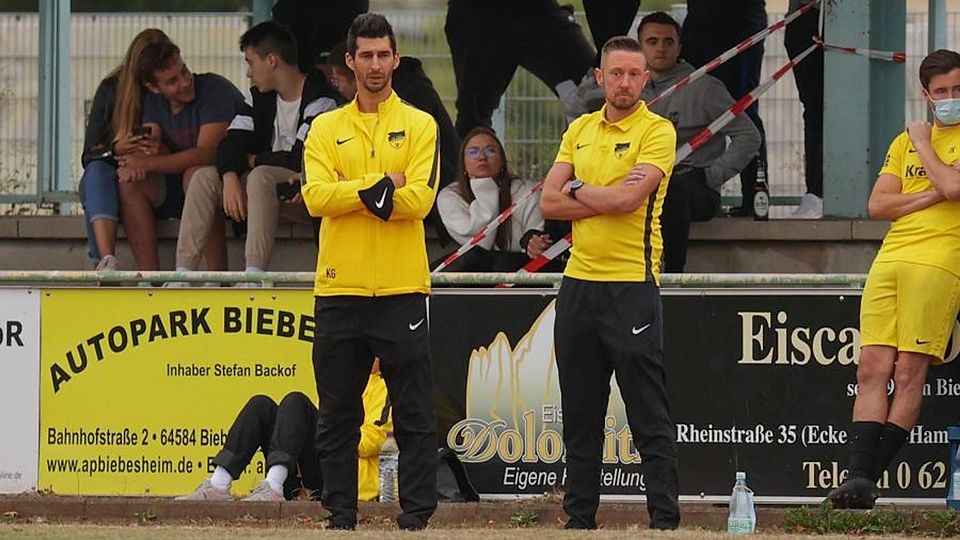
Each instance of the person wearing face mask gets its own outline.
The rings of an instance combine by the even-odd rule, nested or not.
[[[468,132],[460,151],[460,175],[457,181],[439,192],[437,204],[443,223],[455,241],[461,245],[469,242],[505,209],[528,194],[537,184],[533,181],[516,178],[509,170],[503,147],[493,131],[484,127],[477,127]],[[523,201],[509,218],[499,225],[495,234],[487,236],[474,248],[448,267],[446,271],[516,271],[530,260],[526,253],[526,245],[534,235],[543,235],[544,219],[539,210],[539,196],[534,196]]]
[[[893,222],[871,267],[862,296],[860,315],[861,348],[857,370],[858,392],[854,403],[847,480],[827,495],[835,508],[872,508],[879,495],[877,482],[905,442],[918,419],[928,365],[941,363],[960,307],[960,173],[957,169],[960,144],[960,54],[946,49],[930,53],[920,64],[919,77],[926,98],[936,117],[933,125],[923,121],[913,122],[892,142],[868,202],[870,217]],[[896,382],[892,400],[888,400],[887,385],[891,378]]]

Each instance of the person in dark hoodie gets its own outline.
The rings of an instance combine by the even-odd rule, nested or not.
[[[222,217],[224,213],[233,220],[248,222],[245,252],[245,269],[250,272],[262,272],[267,268],[281,211],[294,219],[310,220],[299,196],[297,176],[302,169],[303,142],[313,118],[342,104],[344,99],[328,82],[324,75],[316,71],[302,73],[298,68],[295,38],[287,28],[272,20],[252,27],[240,38],[240,47],[248,64],[248,74],[254,85],[250,91],[252,98],[246,102],[229,127],[227,136],[218,147],[215,167],[202,168],[194,176],[187,191],[176,251],[176,266],[179,271],[196,270],[209,231],[217,227],[222,231]],[[289,190],[290,204],[281,205],[278,198]]]
[[[459,161],[458,151],[461,144],[461,140],[445,107],[431,80],[424,70],[420,59],[408,56],[402,56],[398,67],[393,74],[393,89],[400,98],[433,117],[439,127],[440,153],[440,190],[458,179],[457,168]],[[348,99],[352,99],[356,94],[356,78],[345,62],[346,45],[345,41],[333,47],[327,61],[328,72],[333,85]],[[432,225],[437,233],[442,246],[452,239],[440,218],[436,204],[424,221]]]
[[[742,0],[732,1],[702,0],[687,0],[688,12],[682,27],[682,41],[684,45],[684,59],[695,68],[699,68],[746,38],[767,27],[768,23],[765,0]],[[765,44],[761,41],[714,70],[712,74],[723,83],[734,99],[739,99],[758,86],[760,82]],[[761,147],[741,174],[742,205],[731,210],[731,216],[736,217],[752,216],[757,172],[761,162],[765,164],[767,159],[764,127],[760,117],[758,103],[754,102],[746,111],[746,115],[751,119],[761,135]]]
[[[661,217],[661,223],[664,246],[664,270],[671,273],[682,272],[685,265],[690,221],[710,221],[720,211],[720,190],[723,184],[743,170],[755,155],[761,143],[760,134],[748,117],[740,115],[708,140],[687,158],[677,164],[670,182]],[[670,120],[676,127],[678,149],[730,108],[735,102],[720,80],[708,75],[649,106],[650,110]],[[680,57],[680,25],[665,12],[654,12],[643,18],[638,27],[638,37],[652,78],[641,94],[647,103],[695,69]]]
[[[337,44],[346,39],[348,30],[353,20],[359,15],[369,11],[369,0],[276,0],[271,10],[273,20],[288,26],[296,38],[298,53],[298,64],[301,70],[306,73],[313,69],[316,64],[324,62],[330,50]]]

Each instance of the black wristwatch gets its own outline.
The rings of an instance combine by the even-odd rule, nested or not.
[[[573,179],[570,184],[569,195],[576,201],[576,191],[584,186],[584,182],[579,179]]]

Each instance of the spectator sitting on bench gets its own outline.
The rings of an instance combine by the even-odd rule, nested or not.
[[[176,266],[178,271],[197,270],[209,234],[224,235],[223,214],[238,222],[246,221],[245,271],[262,272],[267,269],[281,216],[291,221],[311,223],[299,193],[299,179],[303,158],[303,143],[313,118],[342,104],[343,99],[319,71],[301,73],[297,66],[297,51],[295,39],[288,29],[272,20],[251,27],[239,40],[248,66],[247,76],[252,80],[251,99],[234,118],[217,150],[216,165],[198,169],[188,187],[177,245]],[[290,202],[284,205],[278,201],[281,197]]]
[[[458,244],[466,244],[509,206],[531,192],[537,182],[518,178],[510,173],[502,144],[491,129],[478,126],[468,133],[461,148],[460,160],[461,168],[459,181],[439,191],[437,204],[445,226]],[[529,261],[526,251],[526,243],[544,228],[544,220],[539,208],[539,196],[535,195],[527,199],[517,207],[511,217],[498,226],[495,234],[490,234],[457,261],[447,267],[446,271],[516,271]]]
[[[128,48],[124,61],[107,76],[97,87],[87,122],[81,161],[84,169],[79,188],[80,200],[84,210],[89,256],[96,265],[96,270],[119,270],[116,252],[117,226],[119,219],[119,202],[116,158],[140,153],[149,148],[149,143],[143,134],[134,134],[134,130],[140,125],[142,86],[137,82],[136,71],[137,60],[148,45],[169,41],[168,36],[160,30],[151,28],[142,31],[135,36]]]
[[[185,186],[197,168],[214,163],[217,145],[224,136],[228,125],[243,104],[242,94],[227,80],[216,74],[192,74],[183,61],[178,46],[166,41],[146,47],[137,62],[138,82],[150,92],[143,99],[142,123],[149,129],[149,141],[138,155],[118,157],[118,170],[121,220],[139,270],[159,270],[155,219],[180,217],[183,204]],[[221,243],[219,252],[208,253],[208,268],[218,270],[226,268],[225,243]]]

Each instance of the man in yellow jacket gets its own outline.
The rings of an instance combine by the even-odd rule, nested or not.
[[[382,15],[366,14],[356,17],[348,33],[346,61],[357,77],[357,97],[342,108],[316,117],[305,142],[303,198],[311,215],[322,218],[315,286],[316,332],[312,354],[320,402],[317,448],[325,483],[323,504],[331,513],[331,528],[355,529],[357,509],[357,446],[363,413],[360,397],[374,356],[378,357],[391,399],[395,435],[399,450],[399,498],[402,512],[396,520],[401,529],[424,529],[437,504],[436,477],[436,426],[426,306],[430,280],[422,221],[433,205],[438,184],[439,164],[437,125],[430,115],[402,102],[392,90],[391,77],[400,60],[392,27]]]

